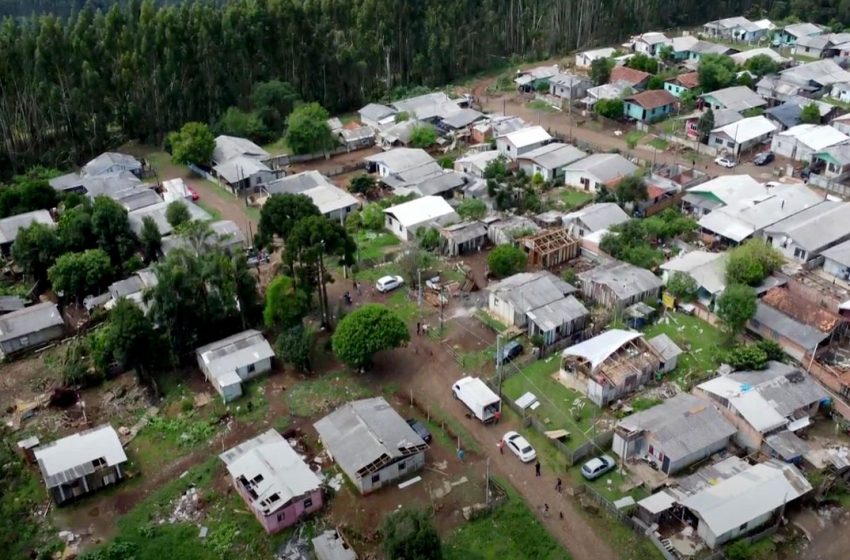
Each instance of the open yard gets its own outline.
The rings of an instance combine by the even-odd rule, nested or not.
[[[560,200],[568,209],[572,209],[580,207],[592,201],[594,197],[593,193],[579,191],[566,187],[562,187],[557,190],[557,195]]]
[[[676,382],[681,388],[686,389],[701,379],[714,372],[720,364],[726,338],[719,329],[696,317],[676,312],[667,312],[660,318],[658,322],[645,330],[646,337],[651,338],[662,333],[667,334],[684,352],[678,357],[677,367],[671,374],[671,380]]]
[[[366,261],[379,262],[390,247],[397,247],[401,242],[398,237],[387,231],[378,232],[360,231],[355,234],[355,242],[357,243],[358,251],[357,255],[358,261]]]

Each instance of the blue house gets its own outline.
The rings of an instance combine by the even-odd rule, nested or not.
[[[824,29],[817,25],[810,23],[798,23],[785,26],[782,31],[774,35],[773,44],[779,46],[792,45],[796,45],[797,41],[802,38],[818,36],[824,34]]]
[[[638,121],[650,123],[664,119],[676,109],[677,98],[667,90],[648,90],[624,99],[624,116]]]
[[[681,97],[682,94],[698,87],[699,85],[699,77],[698,72],[691,72],[681,74],[665,82],[664,89],[676,97]]]

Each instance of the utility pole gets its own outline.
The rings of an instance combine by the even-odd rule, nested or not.
[[[417,277],[418,299],[418,305],[421,309],[422,305],[422,300],[423,296],[422,292],[422,288],[421,269],[417,267]]]
[[[485,488],[485,504],[489,506],[490,498],[490,490],[489,486],[490,480],[490,456],[488,455],[486,462]]]
[[[502,376],[501,372],[502,368],[502,357],[500,353],[500,341],[501,333],[497,333],[496,342],[496,368],[498,383],[499,397],[502,398]]]
[[[325,245],[324,239],[320,241],[321,248],[319,255],[319,270],[318,270],[320,286],[320,299],[322,302],[322,326],[330,331],[330,327],[328,315],[328,305],[326,288],[324,280],[324,273],[323,256]]]

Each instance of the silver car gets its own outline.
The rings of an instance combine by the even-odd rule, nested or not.
[[[607,455],[602,455],[602,456],[594,458],[584,463],[581,468],[581,472],[583,477],[588,480],[593,480],[603,475],[612,470],[616,467],[616,463],[613,458]]]

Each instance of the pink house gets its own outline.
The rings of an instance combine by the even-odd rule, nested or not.
[[[323,496],[319,479],[301,459],[288,443],[276,430],[272,429],[227,451],[220,456],[232,478],[234,486],[267,533],[273,534],[294,524],[308,515],[323,508]]]

